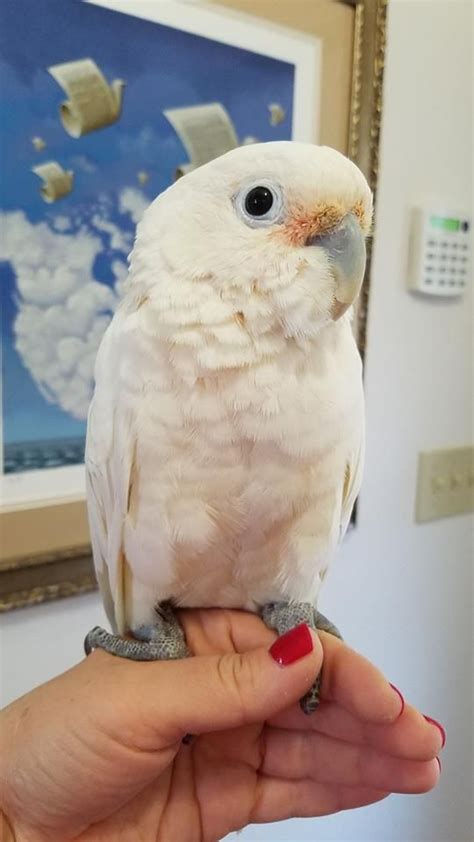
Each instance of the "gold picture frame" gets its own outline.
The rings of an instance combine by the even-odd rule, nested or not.
[[[70,499],[54,505],[37,505],[31,508],[11,508],[0,513],[0,531],[2,546],[0,565],[0,612],[93,590],[96,585],[89,542],[85,502],[81,499]],[[385,55],[387,0],[330,0],[352,6],[354,11],[352,54],[352,71],[347,146],[349,156],[360,166],[375,194],[379,168],[379,142],[383,99],[382,90]],[[363,358],[365,353],[367,316],[370,288],[371,244],[369,240],[366,276],[357,316],[357,333],[359,347]]]

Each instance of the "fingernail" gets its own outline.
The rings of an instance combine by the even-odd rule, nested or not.
[[[311,653],[313,649],[313,640],[309,629],[307,625],[302,623],[279,637],[272,645],[269,650],[271,657],[281,666],[286,666],[291,664]]]
[[[440,774],[442,770],[441,764],[441,762],[439,758],[439,757],[436,757],[436,759],[438,763],[439,769]]]
[[[391,688],[396,692],[400,699],[402,705],[399,716],[403,713],[405,705],[405,701],[403,696],[399,689],[394,685],[395,684],[390,683]]]
[[[446,741],[446,732],[443,726],[436,720],[428,716],[423,714],[425,720],[431,724],[432,724],[438,728],[441,734],[442,738],[442,744],[441,748],[444,748]]]

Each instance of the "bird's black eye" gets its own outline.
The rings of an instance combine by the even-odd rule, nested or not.
[[[268,213],[272,207],[274,200],[273,192],[267,187],[259,185],[260,186],[253,187],[247,194],[245,198],[245,209],[249,216],[260,217]]]
[[[251,182],[245,181],[233,198],[234,208],[245,224],[252,228],[269,227],[281,221],[284,208],[284,204],[282,190],[278,183],[262,178]]]

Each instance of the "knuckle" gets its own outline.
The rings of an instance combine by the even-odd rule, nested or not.
[[[250,660],[241,653],[221,655],[217,660],[217,670],[220,682],[229,701],[235,710],[242,726],[249,721],[251,702],[255,697],[257,692],[257,676]]]

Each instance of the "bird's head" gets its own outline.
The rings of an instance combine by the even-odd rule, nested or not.
[[[271,142],[240,147],[190,173],[166,191],[150,206],[139,226],[132,266],[143,276],[146,271],[159,283],[160,265],[173,278],[174,294],[199,299],[207,310],[223,305],[240,316],[247,329],[255,335],[278,326],[286,336],[313,337],[325,323],[339,319],[355,300],[362,284],[365,265],[365,238],[371,226],[372,195],[364,176],[352,162],[331,148],[293,142]]]

